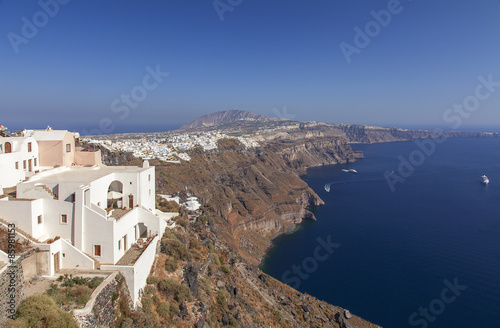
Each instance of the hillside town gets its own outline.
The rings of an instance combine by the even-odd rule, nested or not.
[[[134,156],[145,160],[153,159],[157,159],[168,162],[179,162],[179,160],[190,161],[191,157],[185,152],[199,146],[204,151],[217,150],[217,142],[222,139],[237,139],[246,149],[258,147],[258,143],[250,137],[244,136],[233,136],[217,131],[207,131],[190,134],[186,133],[170,134],[155,138],[136,138],[132,137],[125,139],[110,140],[103,137],[84,137],[83,141],[88,143],[101,145],[111,151],[121,151],[133,153]]]

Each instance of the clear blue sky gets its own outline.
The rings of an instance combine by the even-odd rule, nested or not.
[[[104,128],[114,132],[151,128],[158,130],[181,124],[211,112],[236,108],[273,117],[284,108],[298,120],[317,120],[335,123],[355,123],[400,126],[452,126],[442,118],[445,111],[474,93],[480,74],[500,82],[500,0],[451,0],[447,1],[401,0],[398,14],[392,14],[390,23],[373,36],[370,43],[347,61],[339,45],[344,42],[354,45],[355,27],[363,29],[373,18],[370,12],[386,9],[391,1],[321,0],[302,1],[244,0],[221,0],[220,3],[233,3],[232,10],[224,12],[222,22],[211,0],[172,1],[74,0],[60,6],[54,17],[42,13],[38,1],[0,0],[0,123],[12,129],[51,126],[57,128],[97,130],[104,119]],[[500,86],[488,99],[480,101],[479,108],[464,120],[460,128],[477,125],[500,125]],[[126,114],[120,97],[143,85],[147,65],[154,69],[159,65],[161,71],[170,73],[157,86],[154,80],[148,80],[149,91],[145,97],[136,89],[140,101],[124,107],[130,111]],[[24,16],[30,24],[36,21],[40,26],[36,35],[25,26]],[[46,4],[56,1],[42,0]]]

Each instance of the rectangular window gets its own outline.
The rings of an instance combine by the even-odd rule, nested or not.
[[[118,243],[118,249],[121,250],[121,240],[119,240]]]
[[[28,142],[28,152],[32,152],[32,143],[30,142]]]
[[[148,177],[148,181],[151,181],[151,174],[149,174]]]
[[[38,224],[42,224],[42,215],[39,215],[37,219],[38,220]]]
[[[25,159],[23,162],[23,168],[25,171],[27,167],[27,163]]]
[[[149,189],[149,196],[151,196],[151,189]]]
[[[94,245],[94,256],[101,256],[101,245]]]
[[[71,144],[66,144],[66,152],[71,152]]]
[[[37,166],[37,158],[34,158],[34,166]]]
[[[15,169],[18,170],[19,168],[19,162],[15,162]]]
[[[67,216],[66,214],[62,214],[61,217],[61,223],[63,224],[67,224]]]
[[[124,241],[124,250],[127,250],[127,235],[125,235],[123,239]]]

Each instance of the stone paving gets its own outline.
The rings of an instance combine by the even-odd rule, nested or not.
[[[142,247],[144,248],[139,248],[138,244],[133,244],[130,248],[116,264],[117,265],[126,265],[124,266],[132,265],[134,264],[146,248],[146,246]]]

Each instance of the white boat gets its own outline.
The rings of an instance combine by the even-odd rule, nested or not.
[[[349,169],[349,172],[352,173],[357,174],[358,172],[354,169]]]
[[[489,180],[487,176],[486,175],[482,175],[484,176],[481,176],[481,182],[486,185],[489,183]]]
[[[343,172],[350,172],[350,170],[346,169],[342,169]]]
[[[326,192],[330,192],[330,184],[326,184],[324,187],[324,188]]]

